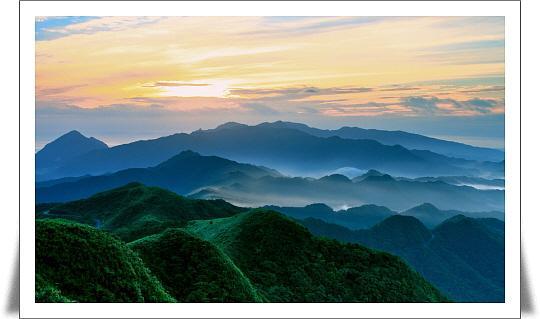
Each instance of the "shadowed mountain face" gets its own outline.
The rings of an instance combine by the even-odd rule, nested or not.
[[[453,300],[465,302],[504,302],[504,222],[497,219],[476,219],[457,215],[443,222],[431,231],[427,228],[417,219],[411,216],[393,215],[367,230],[353,230],[334,224],[327,223],[319,219],[309,218],[301,221],[313,234],[336,239],[347,242],[360,243],[366,246],[395,254],[403,258],[416,270]]]
[[[66,182],[48,182],[46,187],[36,188],[36,199],[37,203],[52,202],[61,202],[83,198],[95,193],[123,185],[130,182],[138,182],[171,190],[179,194],[202,199],[223,199],[242,206],[256,207],[272,204],[279,206],[299,206],[321,201],[332,207],[353,206],[360,206],[366,203],[370,203],[399,211],[404,210],[423,202],[427,198],[435,205],[444,209],[453,209],[469,211],[502,210],[504,206],[504,191],[496,190],[478,190],[472,187],[451,185],[443,182],[423,182],[404,180],[397,180],[386,174],[371,175],[358,182],[354,182],[342,175],[335,174],[318,179],[284,177],[274,170],[236,162],[213,156],[202,156],[194,152],[186,151],[152,168],[123,170],[112,174],[81,178]]]
[[[310,134],[315,136],[324,137],[336,136],[347,139],[367,139],[374,140],[386,145],[400,145],[408,149],[427,150],[447,156],[474,160],[499,162],[504,160],[504,152],[494,149],[480,147],[476,147],[465,144],[433,138],[417,134],[410,133],[402,131],[391,131],[372,129],[366,129],[355,127],[345,127],[335,130],[324,130],[311,127],[304,124],[278,121],[273,123],[264,123],[264,125],[279,128],[293,128]]]
[[[348,139],[334,136],[326,137],[315,136],[296,129],[279,127],[264,124],[253,126],[228,124],[211,130],[201,130],[188,134],[177,134],[152,140],[140,141],[83,154],[64,162],[62,166],[47,174],[48,179],[71,176],[94,175],[108,173],[128,168],[140,168],[154,166],[184,150],[192,150],[207,155],[215,155],[238,161],[271,167],[292,175],[320,176],[344,167],[350,167],[360,169],[380,169],[390,173],[407,176],[446,175],[501,175],[505,166],[501,163],[485,163],[453,158],[426,151],[409,150],[399,145],[384,145],[374,140],[364,139]]]
[[[93,137],[86,137],[77,131],[73,130],[65,134],[44,146],[41,150],[36,153],[36,176],[39,180],[43,176],[48,176],[48,174],[72,159],[83,154],[96,150],[103,150],[109,148],[106,144],[99,140]]]

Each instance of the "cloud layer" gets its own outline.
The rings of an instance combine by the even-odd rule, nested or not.
[[[257,123],[270,119],[293,120],[330,126],[363,122],[361,118],[407,119],[413,124],[413,118],[441,118],[459,125],[459,118],[485,117],[490,118],[504,115],[504,17],[37,17],[36,22],[36,92],[37,126],[50,133],[56,129],[41,127],[53,119],[58,127],[71,127],[73,123],[101,128],[118,114],[134,121],[144,121],[144,117],[155,119],[175,118],[186,127],[207,127],[223,121],[241,119],[247,123]],[[145,131],[164,131],[155,123]],[[423,127],[411,126],[417,131]]]

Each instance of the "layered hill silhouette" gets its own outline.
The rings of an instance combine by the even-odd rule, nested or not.
[[[439,291],[397,257],[353,244],[343,244],[336,241],[317,238],[310,234],[306,228],[279,213],[261,209],[240,212],[229,217],[190,221],[181,228],[155,229],[156,233],[145,236],[126,244],[106,233],[116,231],[110,226],[98,228],[71,221],[61,220],[41,214],[36,222],[36,264],[37,300],[44,302],[211,302],[219,301],[262,302],[434,302],[449,301]],[[79,214],[65,214],[65,218],[81,220],[80,216],[108,216],[110,220],[129,219],[130,215],[107,207],[121,207],[125,202],[125,191],[136,186],[130,185],[108,193],[108,206],[79,205]],[[152,213],[168,206],[159,202],[168,200],[160,196],[150,201],[143,194],[141,199]],[[223,217],[223,212],[213,210],[211,202],[196,214],[206,216]],[[174,204],[180,212],[193,210],[193,202],[181,201]],[[149,215],[166,223],[170,218],[166,213]],[[132,202],[141,196],[131,192]],[[183,216],[178,216],[180,222],[186,221]]]
[[[155,166],[184,150],[192,150],[205,155],[213,155],[227,158],[232,160],[271,167],[288,174],[309,176],[320,175],[345,167],[351,167],[359,169],[379,169],[392,174],[412,177],[446,175],[471,175],[502,176],[504,172],[504,162],[492,162],[474,161],[445,156],[428,150],[411,150],[399,145],[386,145],[371,139],[352,139],[335,136],[324,137],[316,136],[294,128],[263,124],[253,126],[234,124],[222,125],[215,129],[195,131],[189,134],[182,133],[151,140],[138,141],[105,149],[94,150],[63,161],[61,165],[54,170],[36,171],[42,180],[110,173],[129,168],[141,168]]]
[[[401,215],[412,216],[422,221],[423,224],[430,228],[432,228],[438,225],[444,221],[454,216],[461,215],[476,218],[494,218],[504,222],[504,213],[496,211],[486,212],[476,212],[472,213],[459,211],[455,210],[443,210],[439,209],[430,203],[424,203],[422,204],[402,212],[401,211]]]
[[[279,206],[299,206],[319,202],[323,202],[333,207],[339,207],[343,205],[358,206],[367,203],[384,206],[397,211],[405,210],[429,199],[437,207],[467,211],[504,210],[504,190],[479,190],[472,187],[451,185],[441,181],[425,182],[396,179],[387,174],[371,175],[356,182],[342,175],[336,174],[317,179],[284,176],[274,170],[233,161],[213,156],[205,156],[189,151],[185,151],[154,167],[124,170],[111,174],[79,178],[65,183],[63,178],[57,183],[51,180],[46,187],[36,187],[36,199],[37,203],[52,202],[62,202],[84,198],[98,192],[114,188],[132,182],[165,188],[179,194],[201,199],[223,199],[242,206],[256,207],[272,204]]]
[[[496,219],[472,218],[457,214],[431,230],[414,217],[401,215],[393,215],[367,230],[351,230],[342,226],[325,222],[319,219],[310,218],[299,221],[316,235],[337,239],[344,242],[360,243],[368,247],[392,253],[403,258],[410,265],[454,301],[471,302],[504,302],[504,222]]]
[[[462,215],[474,218],[492,218],[500,221],[504,221],[504,213],[496,211],[488,212],[466,212],[454,210],[441,210],[432,204],[428,203],[424,203],[399,213],[391,210],[383,206],[371,205],[364,205],[336,211],[324,204],[320,203],[318,204],[313,204],[302,207],[290,207],[268,206],[264,207],[284,214],[295,219],[303,219],[312,218],[319,219],[328,223],[336,224],[353,230],[360,229],[366,229],[376,225],[391,216],[397,215],[412,216],[419,220],[428,228],[433,228],[453,216]]]
[[[424,177],[414,179],[420,181],[442,181],[450,184],[459,185],[464,185],[487,189],[491,188],[494,189],[503,189],[505,186],[505,179],[488,179],[476,177],[466,176],[441,176],[439,177]]]
[[[408,149],[427,150],[447,156],[482,161],[491,161],[498,162],[504,160],[504,152],[495,149],[471,146],[466,144],[428,137],[423,135],[400,131],[393,131],[373,129],[367,129],[356,127],[344,127],[334,130],[325,130],[311,127],[304,124],[290,122],[279,121],[271,123],[262,123],[265,125],[277,128],[290,128],[299,130],[315,136],[326,137],[336,136],[347,139],[367,139],[374,140],[386,145],[401,145]]]
[[[343,210],[334,211],[331,207],[321,203],[316,204],[312,204],[302,207],[290,207],[266,206],[265,208],[273,210],[282,213],[295,219],[300,219],[313,218],[320,219],[327,222],[336,224],[353,229],[361,229],[368,228],[374,225],[388,217],[396,214],[397,213],[383,206],[371,205],[363,205],[358,207],[354,207]]]
[[[139,182],[148,185],[162,187],[180,194],[186,194],[200,187],[217,184],[231,180],[246,177],[280,176],[278,172],[267,168],[244,164],[213,156],[203,156],[191,151],[183,151],[154,167],[146,168],[135,168],[119,171],[115,173],[98,176],[89,176],[66,180],[65,178],[37,184],[36,202],[62,202],[87,197],[98,192],[121,186],[131,182]]]
[[[339,211],[344,206],[361,206],[367,203],[386,207],[395,211],[403,211],[427,200],[442,209],[476,212],[493,211],[504,211],[504,190],[481,190],[468,186],[457,186],[440,181],[426,182],[397,179],[387,174],[369,176],[361,180],[351,180],[342,175],[335,174],[318,179],[278,176],[267,176],[260,178],[245,178],[240,181],[232,181],[226,184],[212,185],[191,193],[190,197],[205,199],[221,198],[233,203],[245,206],[304,206],[313,203],[324,203]],[[500,213],[494,213],[493,217],[500,216]]]

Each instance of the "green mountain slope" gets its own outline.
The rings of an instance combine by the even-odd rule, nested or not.
[[[123,243],[106,233],[89,226],[62,220],[36,220],[36,302],[64,302],[68,301],[85,302],[172,302],[176,301],[165,290],[160,283],[145,266],[140,258]]]
[[[350,244],[342,244],[336,241],[317,238],[311,235],[307,229],[278,213],[265,210],[255,210],[227,218],[189,222],[186,229],[190,232],[215,244],[228,254],[234,262],[245,274],[262,295],[271,302],[438,302],[447,300],[441,293],[399,259],[386,253],[376,252],[358,245]]]
[[[413,216],[395,215],[386,219],[372,228],[365,230],[352,230],[317,219],[311,218],[299,221],[304,225],[314,234],[352,243],[357,243],[394,254],[401,257],[423,276],[453,300],[465,302],[504,302],[504,222],[496,219],[476,219],[458,215],[451,218],[439,225],[431,231]]]
[[[180,229],[169,229],[165,232],[140,239],[129,244],[132,249],[136,251],[150,269],[160,280],[165,288],[180,302],[261,302],[262,298],[258,294],[249,281],[227,256],[210,243],[193,236]]]
[[[126,241],[130,241],[148,235],[157,233],[167,228],[182,226],[188,220],[231,216],[246,210],[230,204],[222,200],[198,200],[188,199],[171,192],[155,187],[148,187],[138,183],[131,183],[122,187],[96,194],[86,199],[55,205],[44,210],[40,205],[40,211],[37,216],[42,218],[57,217],[78,221],[111,232]]]

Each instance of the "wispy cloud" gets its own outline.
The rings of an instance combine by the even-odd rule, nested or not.
[[[51,40],[71,35],[82,34],[91,34],[103,31],[118,31],[153,23],[161,19],[160,17],[101,17],[79,16],[71,16],[67,17],[36,17],[36,41]]]
[[[427,97],[422,97],[414,96],[405,98],[402,101],[403,105],[420,114],[437,115],[477,115],[493,113],[500,113],[504,112],[504,102],[491,99],[481,99],[477,98],[461,101],[449,98]]]

